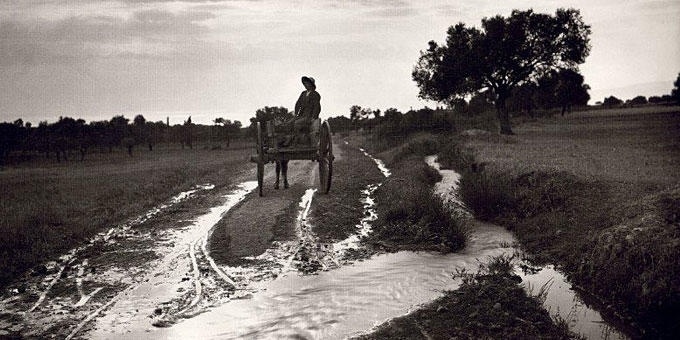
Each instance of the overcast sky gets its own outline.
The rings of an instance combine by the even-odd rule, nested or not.
[[[191,114],[193,122],[206,123],[217,117],[247,121],[259,107],[284,106],[292,108],[302,88],[299,76],[309,75],[315,78],[322,98],[322,116],[347,115],[351,105],[383,109],[395,107],[401,110],[437,105],[416,99],[418,90],[410,75],[421,50],[426,48],[429,40],[444,41],[446,28],[460,21],[479,27],[481,18],[499,14],[508,15],[513,8],[552,13],[559,7],[579,8],[586,22],[592,26],[592,52],[581,68],[595,101],[612,94],[626,100],[636,94],[649,95],[669,93],[680,67],[680,0],[644,1],[640,0],[506,1],[463,0],[459,1],[404,1],[382,0],[328,1],[223,1],[85,0],[67,1],[1,0],[0,5],[0,121],[11,121],[20,117],[35,124],[41,120],[55,121],[59,116],[81,117],[88,121],[108,119],[115,114],[125,114],[129,119],[140,112],[149,120],[163,120],[169,115],[172,124],[179,123]]]

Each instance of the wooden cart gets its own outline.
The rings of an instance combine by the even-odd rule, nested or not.
[[[331,181],[333,169],[332,165],[334,158],[332,148],[331,130],[328,122],[317,118],[313,120],[310,128],[309,139],[310,143],[301,144],[295,143],[288,147],[281,147],[277,145],[282,135],[276,133],[274,124],[271,120],[263,123],[257,121],[257,145],[256,143],[257,154],[251,156],[251,162],[257,163],[257,176],[259,195],[263,197],[263,186],[264,168],[265,164],[278,161],[297,160],[310,160],[318,162],[319,171],[319,191],[324,194],[329,192],[331,185]]]

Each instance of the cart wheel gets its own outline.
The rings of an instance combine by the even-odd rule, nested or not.
[[[259,121],[257,124],[257,139],[258,137],[257,146],[258,159],[257,162],[257,176],[259,195],[261,198],[263,195],[263,187],[264,165],[265,161],[264,156],[264,149],[263,142],[264,144],[262,129],[261,124]]]
[[[328,122],[323,122],[320,130],[319,143],[319,188],[320,192],[325,194],[330,191],[332,175],[332,163],[334,159],[332,148],[331,131]]]

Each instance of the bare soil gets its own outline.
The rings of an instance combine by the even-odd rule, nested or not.
[[[243,264],[243,257],[250,257],[259,255],[272,246],[272,241],[294,240],[295,236],[293,224],[300,200],[306,189],[314,184],[314,168],[318,164],[307,161],[290,161],[288,170],[290,189],[273,189],[275,173],[270,168],[264,180],[266,189],[262,198],[255,191],[238,206],[230,210],[226,216],[217,225],[210,241],[210,250],[217,263],[233,266]],[[274,168],[273,163],[267,167]]]

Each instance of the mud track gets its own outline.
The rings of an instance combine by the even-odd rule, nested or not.
[[[291,161],[289,165],[289,189],[273,190],[273,165],[266,167],[265,184],[265,197],[257,197],[253,164],[246,164],[234,177],[232,187],[216,188],[209,184],[197,185],[194,189],[179,194],[144,214],[99,234],[88,243],[46,264],[39,270],[28,273],[5,293],[0,301],[0,336],[74,338],[94,338],[127,337],[132,330],[152,330],[157,327],[166,327],[233,299],[249,298],[257,289],[255,283],[292,272],[308,274],[337,267],[351,260],[343,255],[348,248],[356,248],[360,235],[352,235],[351,239],[320,242],[307,220],[318,181],[317,163],[308,161]],[[363,201],[355,203],[371,210],[373,204],[370,195],[375,188],[375,184],[362,192]],[[357,232],[365,234],[374,215],[366,212],[366,217],[357,223]],[[343,161],[343,147],[335,145],[336,161]]]

